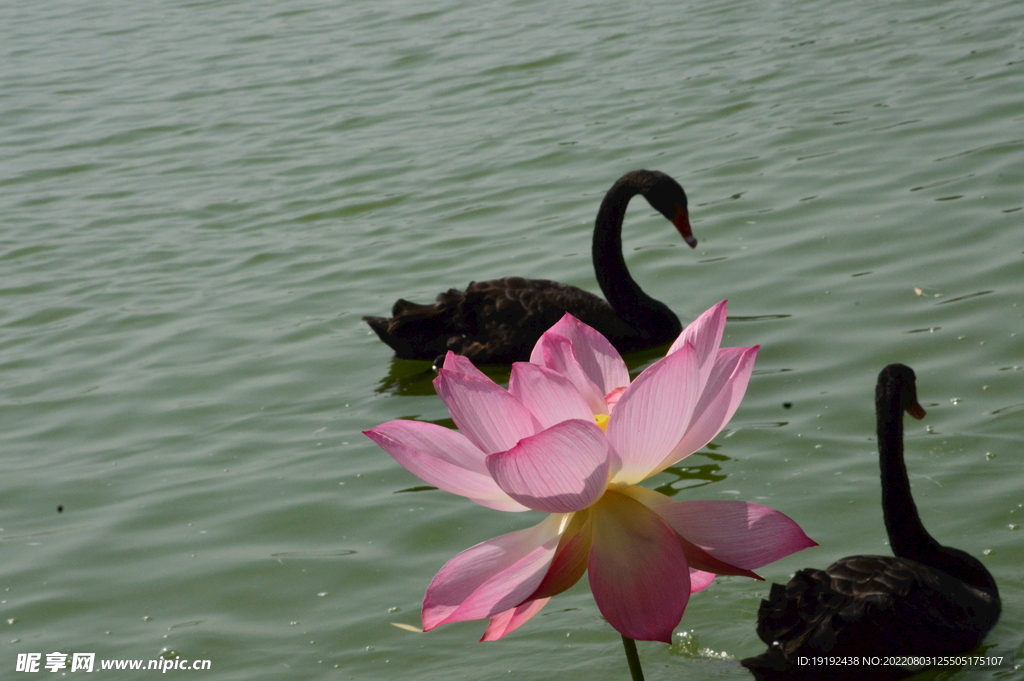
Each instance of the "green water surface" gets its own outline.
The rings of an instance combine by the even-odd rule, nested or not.
[[[477,644],[483,622],[460,623],[418,636],[390,623],[418,624],[423,590],[444,561],[477,542],[537,523],[540,514],[504,514],[422,485],[359,432],[392,418],[446,419],[425,362],[396,361],[359,318],[386,312],[399,296],[426,303],[446,288],[506,275],[556,279],[596,292],[588,235],[602,194],[621,173],[641,166],[669,172],[687,189],[698,248],[692,252],[664,220],[639,199],[626,217],[626,257],[637,282],[687,320],[723,298],[731,302],[725,345],[762,345],[747,397],[732,422],[709,446],[651,482],[681,499],[743,499],[779,508],[821,545],[763,568],[764,582],[726,576],[692,598],[674,645],[640,644],[648,680],[750,678],[737,659],[764,650],[754,631],[755,612],[771,581],[852,553],[888,553],[881,517],[872,405],[876,372],[895,360],[915,367],[927,420],[907,425],[907,460],[923,522],[939,540],[981,557],[999,582],[1005,611],[984,649],[1007,663],[932,671],[923,678],[969,680],[1024,678],[1022,427],[1024,423],[1024,5],[1012,1],[852,2],[365,1],[69,2],[0,6],[0,678],[15,678],[18,653],[95,652],[98,658],[209,658],[212,670],[169,675],[222,679],[619,680],[628,676],[617,633],[600,617],[585,582],[553,600],[542,614],[499,643]],[[635,371],[659,357],[663,349],[626,358]],[[156,672],[98,672],[97,678],[152,678]]]

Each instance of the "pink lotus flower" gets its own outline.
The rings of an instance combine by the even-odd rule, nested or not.
[[[551,514],[538,525],[485,541],[458,554],[441,569],[427,589],[422,612],[424,631],[449,622],[491,618],[482,640],[497,640],[538,613],[549,598],[573,586],[586,571],[600,612],[626,638],[670,642],[691,594],[708,586],[716,574],[758,577],[752,570],[814,544],[790,518],[766,506],[738,501],[678,501],[638,484],[706,445],[730,420],[745,392],[758,348],[719,348],[727,314],[724,300],[704,313],[682,332],[667,354],[630,382],[625,363],[605,337],[568,314],[540,338],[529,361],[513,364],[508,391],[497,385],[465,358],[450,352],[434,384],[460,432],[424,422],[393,421],[364,432],[403,466],[430,484],[492,508],[507,511],[536,510]]]

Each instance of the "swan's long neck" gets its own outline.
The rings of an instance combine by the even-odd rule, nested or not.
[[[671,341],[681,330],[681,324],[675,314],[664,304],[652,298],[643,291],[630,275],[623,256],[621,232],[627,206],[631,198],[642,192],[639,186],[623,179],[615,184],[605,197],[598,212],[593,239],[592,254],[596,277],[606,299],[621,318],[643,335],[650,335],[652,331],[665,336],[665,342]]]
[[[893,554],[933,567],[972,585],[986,590],[999,597],[993,577],[976,558],[958,549],[942,546],[924,528],[911,493],[910,483],[904,460],[903,433],[903,411],[896,395],[883,390],[876,400],[878,445],[880,457],[883,515]]]
[[[924,527],[912,496],[908,475],[904,460],[903,435],[903,412],[896,395],[882,395],[876,404],[877,416],[877,434],[880,459],[884,521],[894,555],[929,564],[940,546]]]

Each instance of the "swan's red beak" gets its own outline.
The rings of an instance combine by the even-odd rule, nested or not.
[[[679,206],[676,206],[676,214],[672,221],[676,228],[688,245],[692,248],[697,247],[697,240],[693,235],[687,212]]]
[[[919,420],[924,418],[926,416],[926,412],[916,400],[914,403],[906,408],[907,413],[911,415],[914,418]]]

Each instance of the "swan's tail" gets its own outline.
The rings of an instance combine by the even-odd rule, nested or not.
[[[459,328],[460,305],[465,294],[453,289],[440,295],[436,303],[428,305],[418,304],[402,299],[395,302],[391,318],[367,316],[362,318],[381,339],[394,350],[396,357],[403,359],[423,359],[432,360],[449,349],[449,338],[463,336]]]
[[[820,614],[820,609],[816,596],[822,584],[828,582],[828,575],[822,570],[806,569],[797,572],[787,585],[773,584],[767,599],[762,600],[758,613],[757,635],[770,647],[765,653],[741,660],[741,664],[750,670],[756,679],[767,681],[778,679],[818,679],[822,670],[814,667],[803,668],[795,662],[795,652],[800,651],[810,637],[820,633],[814,625],[815,615]]]

